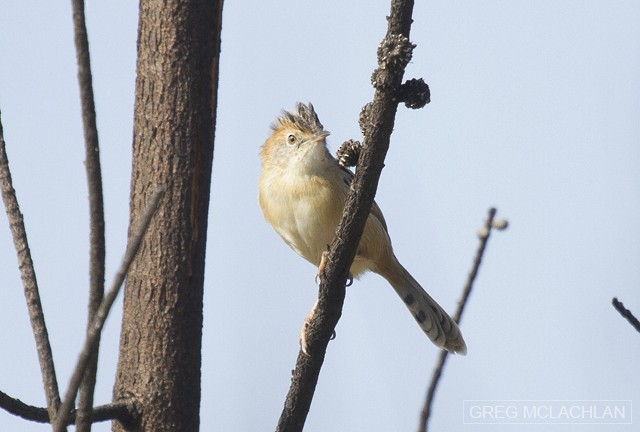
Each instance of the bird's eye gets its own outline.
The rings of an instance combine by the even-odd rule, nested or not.
[[[289,134],[287,138],[287,142],[290,144],[294,144],[296,142],[296,138],[294,134]]]

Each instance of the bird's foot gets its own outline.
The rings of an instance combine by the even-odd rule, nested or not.
[[[324,273],[324,269],[325,269],[329,254],[329,253],[328,249],[322,253],[321,261],[318,267],[317,274],[316,272],[315,280],[316,284],[319,284],[319,280],[320,276]]]
[[[305,319],[303,326],[301,330],[300,339],[300,346],[302,353],[308,356],[310,355],[308,349],[307,332],[310,325],[311,320],[315,314],[316,309],[317,305],[317,301],[309,315]],[[329,340],[334,340],[336,337],[336,333],[334,329]]]
[[[319,280],[320,276],[324,273],[324,269],[325,269],[329,254],[329,251],[324,251],[322,255],[320,265],[319,264],[318,270],[315,276],[315,283],[319,285]],[[350,272],[349,274],[345,286],[348,287],[352,285],[354,280],[353,276]]]

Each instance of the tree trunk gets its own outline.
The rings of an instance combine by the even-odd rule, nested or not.
[[[117,376],[113,399],[134,396],[141,411],[140,425],[124,425],[114,422],[114,431],[197,431],[199,427],[202,309],[205,251],[214,136],[222,0],[141,0],[140,7],[132,176],[130,206],[130,235],[146,205],[146,201],[159,185],[167,188],[164,197],[152,221],[137,257],[128,274],[124,297],[124,308]]]

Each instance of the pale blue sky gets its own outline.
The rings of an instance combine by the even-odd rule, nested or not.
[[[489,431],[497,427],[463,425],[464,399],[625,399],[640,407],[639,336],[609,305],[615,295],[640,316],[640,120],[640,4],[635,1],[490,1],[416,2],[411,39],[417,46],[405,78],[423,77],[432,89],[432,103],[418,112],[400,108],[377,198],[386,218],[398,258],[447,310],[454,309],[477,246],[476,233],[491,205],[512,225],[491,239],[481,272],[461,325],[470,354],[449,360],[434,409],[432,430]],[[257,202],[258,152],[276,115],[300,101],[314,103],[334,151],[344,139],[360,139],[357,121],[361,106],[371,99],[370,75],[376,64],[375,50],[386,29],[387,2],[227,2],[224,12],[220,88],[206,275],[201,430],[230,431],[273,430],[279,416],[298,349],[298,331],[315,298],[314,268],[291,251],[264,221]],[[0,105],[14,181],[25,218],[47,318],[61,387],[65,389],[84,334],[87,296],[88,223],[82,135],[69,2],[22,3],[0,0]],[[369,274],[348,289],[344,313],[329,349],[307,424],[307,431],[415,431],[426,387],[438,355],[384,279]],[[127,229],[137,17],[135,1],[89,2],[87,9],[107,208],[108,283],[124,250]],[[5,212],[0,218],[0,389],[29,403],[44,405],[40,374]],[[120,306],[118,302],[103,337],[96,402],[105,403],[110,399],[117,358]],[[48,426],[25,423],[0,410],[0,431],[46,431]],[[534,425],[500,430],[570,431],[576,426]],[[634,426],[582,426],[589,431],[631,431]],[[111,430],[105,423],[95,431]]]

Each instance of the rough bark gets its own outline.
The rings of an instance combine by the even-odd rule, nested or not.
[[[152,222],[140,251],[129,272],[125,289],[123,318],[118,369],[113,400],[134,396],[141,413],[140,424],[126,426],[114,421],[114,430],[167,431],[197,431],[199,426],[203,281],[208,208],[212,163],[222,0],[173,0],[167,1],[141,0],[140,7],[132,179],[130,205],[130,227],[135,226],[149,196],[161,184],[166,190],[162,203]]]

